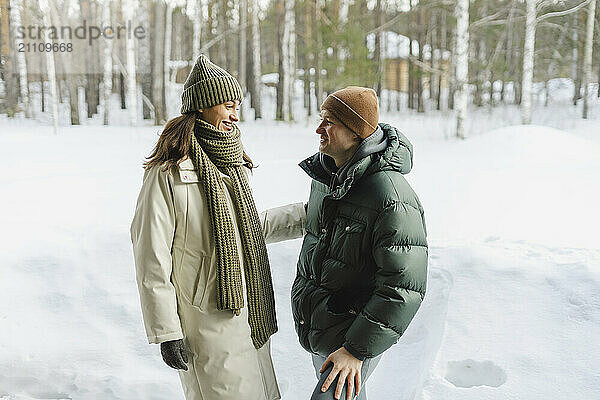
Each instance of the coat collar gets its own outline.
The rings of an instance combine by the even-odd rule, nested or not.
[[[358,161],[349,168],[345,181],[328,194],[334,199],[340,199],[348,192],[355,182],[359,180],[364,175],[368,168],[372,163],[372,157],[369,155]],[[317,153],[312,156],[302,161],[299,165],[310,177],[328,186],[331,178],[330,174],[325,171],[320,161],[319,153]]]
[[[196,169],[192,162],[190,158],[186,158],[178,164],[179,169],[182,170],[194,170]]]

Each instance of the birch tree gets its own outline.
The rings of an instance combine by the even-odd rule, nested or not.
[[[46,60],[47,70],[51,92],[52,106],[53,128],[54,135],[58,133],[58,101],[57,84],[54,60],[54,54],[51,50],[46,52]],[[45,26],[50,26],[52,25],[50,17],[50,7],[49,0],[40,0],[39,4],[43,17],[43,22]],[[44,35],[44,39],[46,46],[52,46],[51,32],[48,28]]]
[[[290,68],[290,42],[291,28],[288,23],[290,19],[289,15],[290,11],[289,2],[294,0],[279,0],[278,5],[278,40],[279,46],[278,69],[277,104],[276,119],[285,121],[289,121],[290,111],[290,84],[289,82],[291,73]]]
[[[103,94],[102,94],[104,105],[103,122],[104,126],[109,124],[110,103],[110,98],[112,91],[112,68],[113,64],[112,59],[112,44],[113,40],[105,37],[104,42],[103,86]],[[105,0],[103,4],[104,7],[103,12],[103,22],[106,26],[110,26],[111,19],[110,6],[111,0]]]
[[[84,46],[85,70],[85,78],[86,84],[85,89],[85,93],[87,108],[87,116],[90,118],[97,113],[97,108],[99,101],[99,83],[96,72],[96,66],[99,64],[96,62],[97,50],[96,41],[92,41],[89,45]],[[79,0],[79,5],[82,23],[95,24],[96,20],[95,4],[88,0]]]
[[[457,0],[456,8],[455,12],[457,21],[456,34],[456,85],[457,89],[455,105],[457,118],[456,123],[456,137],[463,139],[466,137],[465,130],[465,124],[467,115],[468,89],[468,70],[469,26],[469,0]]]
[[[523,70],[522,89],[521,112],[522,124],[530,124],[531,120],[531,109],[534,60],[535,37],[536,23],[536,6],[537,0],[526,0],[526,8],[525,39],[523,57]]]
[[[592,81],[592,64],[593,42],[595,18],[596,0],[591,0],[588,7],[585,48],[584,53],[584,74],[583,79],[584,93],[583,116],[584,120],[588,118],[588,106],[590,90],[589,86]]]
[[[286,120],[291,121],[293,118],[292,114],[295,82],[296,78],[296,39],[295,16],[295,0],[286,0],[286,22],[285,24],[288,30],[288,39],[286,45],[288,49],[288,63],[287,70],[288,76],[286,80],[288,85],[287,94],[288,98],[287,103],[284,103],[284,111],[288,115]]]
[[[590,3],[592,0],[586,0],[579,4],[569,9],[546,13],[538,16],[537,9],[540,0],[526,0],[526,21],[525,40],[523,58],[522,96],[521,99],[521,115],[523,124],[529,124],[531,120],[532,93],[533,83],[534,57],[536,28],[541,21],[554,17],[564,16],[577,11]],[[543,5],[548,3],[542,3]]]
[[[17,68],[19,76],[19,80],[20,94],[24,109],[25,117],[27,118],[31,118],[31,108],[28,90],[27,66],[26,61],[25,52],[16,52],[17,60]],[[11,8],[11,16],[12,20],[10,25],[14,30],[18,26],[22,26],[20,10],[25,4],[17,5],[19,4],[14,4]],[[15,37],[14,32],[12,37]]]
[[[156,36],[160,34],[155,26],[156,22],[156,16],[152,0],[140,0],[139,5],[136,9],[136,21],[142,26],[153,27],[144,38],[136,40],[136,69],[139,77],[142,95],[148,98],[152,98],[152,89],[153,81],[151,72],[153,68],[153,62],[152,58],[154,50],[154,42],[156,42]],[[142,118],[146,120],[152,118],[152,110],[150,102],[142,102]]]
[[[314,54],[315,60],[315,94],[317,99],[316,106],[318,110],[323,100],[323,78],[322,74],[323,64],[322,35],[321,31],[322,15],[323,4],[324,0],[312,0],[314,3],[314,9],[315,13],[314,17],[315,29],[315,50]]]
[[[255,119],[259,119],[262,118],[261,102],[261,63],[260,40],[258,10],[259,10],[258,0],[251,0],[251,26],[252,64],[253,71],[252,78],[252,105],[255,111]]]
[[[78,90],[79,85],[78,79],[78,75],[75,71],[82,65],[79,62],[75,60],[73,55],[75,51],[72,52],[60,52],[56,53],[56,57],[58,57],[58,61],[61,65],[64,79],[66,82],[67,89],[69,94],[70,116],[71,125],[80,125]],[[54,7],[50,7],[51,18],[56,25],[64,26],[63,17]]]
[[[193,45],[192,49],[193,53],[193,59],[194,63],[200,54],[201,42],[201,35],[202,13],[202,6],[200,0],[187,0],[187,9],[190,17],[192,21],[192,35],[193,39],[192,41]]]
[[[247,46],[247,26],[248,0],[239,0],[239,8],[240,26],[241,28],[239,36],[239,57],[238,80],[241,86],[243,92],[245,96],[247,89],[247,56],[246,52]],[[244,102],[240,106],[240,119],[244,121]]]
[[[3,108],[9,117],[13,117],[16,110],[17,94],[16,81],[12,77],[14,70],[14,57],[13,46],[11,46],[11,26],[10,15],[6,11],[10,9],[10,0],[0,0],[0,37],[1,47],[0,54],[2,58],[0,61],[0,69],[3,71],[4,79],[3,83],[5,88]]]
[[[375,50],[374,55],[375,61],[377,68],[375,88],[376,93],[379,98],[381,97],[381,93],[383,86],[383,74],[384,50],[383,39],[385,32],[382,28],[376,33],[375,40]],[[383,11],[382,0],[377,0],[376,4],[375,13],[375,26],[379,27],[383,25]]]
[[[314,68],[313,30],[312,28],[314,13],[312,9],[313,5],[314,5],[312,1],[305,1],[304,28],[304,34],[303,39],[305,51],[304,62],[304,105],[307,110],[307,117],[311,117],[313,114],[311,87],[312,80],[310,71]]]
[[[132,35],[126,35],[127,85],[127,106],[129,110],[130,126],[137,126],[137,94],[136,73],[135,50],[135,44]],[[124,8],[123,13],[127,21],[131,21],[131,24],[134,25],[134,14],[135,0],[124,0],[123,4]]]
[[[154,29],[155,33],[153,43],[151,70],[152,94],[152,103],[154,107],[155,121],[155,125],[162,125],[166,120],[165,89],[165,53],[165,16],[166,6],[163,0],[155,0],[154,5]]]
[[[172,41],[172,27],[173,5],[170,0],[166,0],[166,5],[165,33],[165,38],[164,61],[163,59],[164,67],[164,78],[165,92],[168,92],[170,81],[170,71],[169,64],[171,55]],[[165,109],[165,114],[169,111]]]

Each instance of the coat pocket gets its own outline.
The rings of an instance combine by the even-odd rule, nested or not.
[[[329,249],[329,253],[333,259],[342,261],[351,267],[360,269],[363,257],[361,250],[363,247],[363,240],[366,223],[342,216],[339,216],[334,223],[334,228]]]
[[[210,259],[206,256],[194,256],[187,254],[181,261],[180,267],[176,269],[177,273],[176,279],[181,296],[186,302],[204,310],[208,299],[207,290],[207,286],[209,278]]]

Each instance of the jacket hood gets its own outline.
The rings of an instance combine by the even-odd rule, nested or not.
[[[383,153],[380,161],[382,170],[394,170],[406,175],[411,171],[413,163],[413,147],[410,141],[397,128],[385,123],[380,123],[379,125],[386,135],[388,139],[388,143],[387,147]]]
[[[383,138],[377,143],[368,146],[360,153],[367,153],[362,157],[355,157],[359,152],[359,150],[345,166],[345,177],[334,192],[339,192],[336,197],[341,197],[351,187],[353,182],[358,180],[367,172],[372,173],[380,171],[396,171],[406,175],[412,170],[413,147],[409,140],[396,128],[386,123],[379,123],[378,128],[383,132]],[[332,183],[332,175],[339,171],[333,171],[331,166],[336,164],[328,162],[327,157],[323,157],[322,153],[319,152],[302,161],[299,166],[312,178],[328,186]],[[381,151],[374,152],[366,150],[374,148]],[[385,147],[380,145],[385,142]]]

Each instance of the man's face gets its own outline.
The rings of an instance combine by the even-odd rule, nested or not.
[[[322,120],[315,132],[320,136],[319,151],[332,157],[338,167],[342,165],[353,156],[361,141],[359,137],[333,116],[329,111],[325,109],[321,113]]]
[[[200,110],[203,120],[211,124],[221,131],[229,131],[233,129],[233,123],[239,121],[237,114],[238,101],[228,101],[227,102],[208,108]]]

